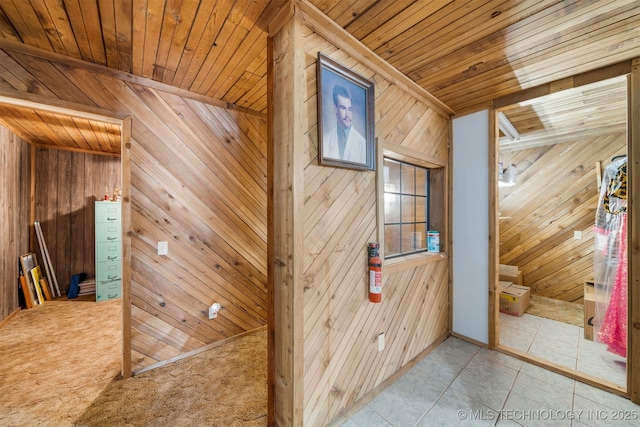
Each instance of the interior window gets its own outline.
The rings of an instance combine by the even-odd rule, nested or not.
[[[418,252],[425,252],[427,248],[426,235],[429,223],[429,205],[428,201],[429,193],[429,169],[395,160],[384,158],[384,205],[385,259]]]

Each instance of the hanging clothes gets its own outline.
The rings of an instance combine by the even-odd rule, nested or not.
[[[606,344],[608,351],[626,358],[627,334],[627,259],[626,219],[626,214],[622,214],[621,221],[619,253],[618,260],[619,260],[608,306],[600,329],[598,333],[598,340]]]
[[[595,300],[594,333],[598,340],[606,344],[609,351],[622,356],[626,356],[627,308],[626,217],[626,155],[622,158],[616,159],[604,170],[596,214],[594,231],[595,235],[594,268]]]

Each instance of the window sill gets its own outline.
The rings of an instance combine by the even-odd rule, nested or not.
[[[384,261],[383,268],[383,273],[393,273],[431,263],[447,260],[447,254],[444,252],[423,252],[423,253],[408,255]]]

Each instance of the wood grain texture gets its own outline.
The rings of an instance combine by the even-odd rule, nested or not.
[[[121,188],[121,164],[119,158],[36,147],[35,170],[35,219],[41,223],[43,232],[62,295],[69,287],[70,279],[73,274],[85,273],[90,277],[95,276],[94,215],[94,200],[104,197],[105,187],[109,188],[111,193],[115,187]],[[35,250],[39,255],[40,251],[39,245]]]
[[[532,294],[572,302],[582,302],[583,282],[593,280],[593,258],[594,238],[592,230],[594,223],[599,191],[596,180],[596,161],[608,166],[614,155],[626,152],[626,138],[624,133],[615,133],[610,135],[578,140],[517,151],[501,151],[498,159],[505,164],[516,163],[518,172],[517,183],[514,187],[503,187],[499,189],[499,243],[500,263],[518,266],[522,270],[524,285],[532,288]],[[574,231],[582,232],[582,240],[574,240]]]
[[[372,59],[374,53],[431,95],[458,114],[487,108],[492,99],[640,56],[640,14],[635,0],[585,2],[577,0],[511,1],[473,0],[388,1],[286,0],[124,0],[86,1],[4,0],[0,6],[0,38],[99,64],[220,99],[236,106],[266,113],[267,104],[266,57],[267,33],[272,17],[282,10],[314,10],[330,19],[332,23],[316,30],[325,32],[325,39],[340,32],[343,43],[348,36],[368,49],[367,59]]]
[[[29,226],[28,222],[30,206],[30,183],[31,146],[8,129],[0,126],[0,195],[0,215],[3,219],[0,223],[0,248],[2,255],[0,262],[0,321],[5,319],[20,308],[18,294],[19,256],[29,252]]]
[[[285,139],[273,135],[278,144],[298,144],[302,141],[302,170],[292,177],[296,186],[303,185],[302,225],[275,224],[274,235],[294,235],[299,229],[303,240],[290,253],[303,255],[302,275],[294,283],[294,289],[303,292],[303,311],[301,321],[292,316],[285,320],[294,322],[288,329],[278,328],[293,338],[297,320],[303,322],[303,359],[291,361],[287,372],[296,372],[297,368],[304,367],[302,420],[304,425],[326,425],[343,415],[346,409],[382,383],[449,330],[447,257],[435,258],[430,262],[403,268],[394,266],[394,273],[384,274],[383,303],[374,305],[368,301],[367,244],[378,239],[377,197],[376,173],[318,166],[317,135],[316,62],[318,50],[375,83],[376,136],[390,144],[419,152],[439,165],[448,165],[449,121],[431,107],[403,90],[307,26],[303,26],[301,40],[305,59],[298,72],[304,79],[303,85],[294,78],[274,78],[275,93],[288,93],[295,99],[305,101],[301,108],[292,109],[291,117],[280,108],[275,109],[275,119],[286,125]],[[296,51],[294,34],[285,35],[291,23],[286,23],[274,39],[274,52]],[[377,335],[384,332],[387,338],[385,351],[377,352]],[[292,291],[281,304],[295,306],[298,296]],[[288,349],[275,347],[275,358]],[[289,394],[279,398],[296,400],[297,394]],[[297,131],[302,133],[301,138],[293,139]],[[292,259],[282,259],[283,266]],[[276,372],[276,383],[281,378]],[[297,173],[289,166],[290,173]]]
[[[131,184],[131,226],[127,232],[131,239],[131,330],[132,371],[141,369],[204,345],[262,326],[266,323],[266,120],[223,109],[128,81],[74,64],[46,60],[12,50],[12,72],[0,67],[0,79],[13,82],[7,89],[38,94],[55,102],[66,101],[131,116],[130,164]],[[85,220],[87,215],[73,210],[82,205],[80,190],[68,190],[57,185],[55,191],[45,191],[39,201],[38,212],[54,212],[60,204],[69,215],[54,215],[41,222],[50,250],[56,246],[60,252],[52,260],[58,264],[69,264],[67,271],[84,266],[84,261],[69,261],[64,254],[79,254],[79,248],[71,244],[70,238],[79,239],[84,232],[74,229],[75,222]],[[42,156],[40,179],[71,183],[67,188],[84,187],[78,172],[90,172],[100,179],[99,187],[86,191],[94,197],[104,193],[108,173],[101,165],[87,165],[86,154],[37,148]],[[57,82],[55,91],[50,89],[45,70],[57,69],[66,76]],[[214,302],[222,303],[223,309],[215,321],[207,320],[207,307]],[[169,241],[169,256],[157,258],[156,247],[159,240]],[[71,133],[63,127],[70,144],[83,133]],[[119,163],[118,159],[101,157],[102,161]]]

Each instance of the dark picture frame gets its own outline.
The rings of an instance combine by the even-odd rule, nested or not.
[[[365,170],[375,170],[375,144],[374,83],[368,80],[319,52],[317,60],[318,142],[318,157],[320,165]]]

